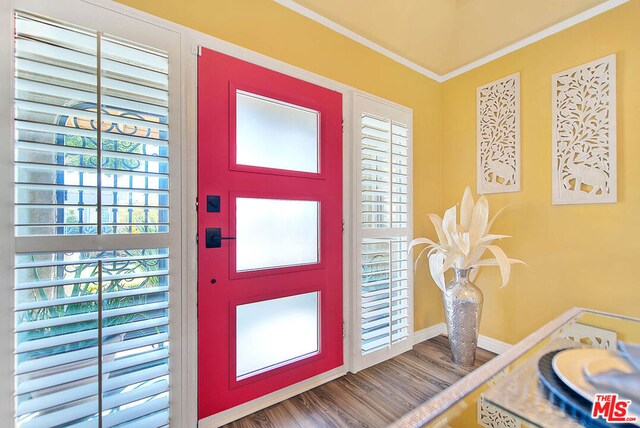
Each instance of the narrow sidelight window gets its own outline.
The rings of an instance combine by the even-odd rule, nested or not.
[[[360,199],[357,212],[360,216],[360,227],[358,233],[359,268],[357,301],[359,317],[359,346],[354,347],[354,363],[357,370],[372,365],[405,351],[411,347],[413,290],[411,265],[407,256],[407,245],[412,236],[411,195],[411,112],[403,108],[361,95],[356,95],[354,120],[357,124],[355,137],[359,144],[360,173],[358,178]]]

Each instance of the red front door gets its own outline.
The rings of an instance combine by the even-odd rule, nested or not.
[[[341,94],[204,48],[198,66],[198,395],[200,419],[275,391],[342,365],[342,165]]]

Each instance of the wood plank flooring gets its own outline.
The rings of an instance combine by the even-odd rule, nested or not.
[[[432,339],[416,345],[412,350],[355,374],[351,373],[282,402],[238,420],[225,426],[231,428],[245,428],[352,427],[373,428],[384,427],[454,383],[468,373],[493,358],[495,354],[478,348],[476,363],[473,368],[464,368],[453,364],[447,338],[443,335]]]

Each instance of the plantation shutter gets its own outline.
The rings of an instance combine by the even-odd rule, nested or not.
[[[358,210],[360,214],[360,229],[358,233],[360,271],[358,277],[359,332],[360,340],[354,352],[356,370],[370,366],[412,348],[412,274],[407,257],[407,246],[412,234],[411,199],[410,189],[411,181],[411,113],[404,109],[357,94],[355,102],[356,138],[360,143],[359,154],[361,170],[358,178],[360,198]]]
[[[399,123],[363,112],[361,116],[361,161],[362,229],[387,229],[391,228],[408,229],[408,129],[406,124]]]
[[[19,14],[16,19],[16,97],[15,101],[16,159],[16,235],[51,235],[168,232],[168,60],[165,54],[149,51],[100,35]]]
[[[67,28],[19,14],[16,18],[15,53],[15,105],[16,235],[62,235],[96,233],[98,213],[97,165],[95,161],[98,155],[96,122],[97,118],[97,35],[75,29]]]
[[[21,427],[80,426],[163,426],[169,424],[170,278],[170,248],[169,139],[169,60],[167,52],[143,46],[110,35],[18,12],[15,17],[15,229],[18,251],[15,257],[15,423]]]

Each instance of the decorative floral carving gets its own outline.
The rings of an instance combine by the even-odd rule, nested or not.
[[[521,428],[521,421],[486,401],[483,396],[478,401],[478,424],[487,428]]]
[[[477,180],[478,194],[490,193],[513,192],[520,190],[520,81],[519,72],[477,88],[477,137],[478,141],[477,158]]]
[[[488,428],[521,428],[521,421],[513,416],[505,412],[493,405],[487,402],[482,394],[477,402],[477,421],[479,425]],[[487,382],[488,385],[493,386],[507,375],[510,369],[506,368],[499,372]]]
[[[616,202],[616,89],[615,54],[556,74],[552,77],[553,162],[553,204],[603,203]]]
[[[574,322],[562,328],[558,333],[558,337],[567,339],[592,347],[617,351],[617,332]]]

